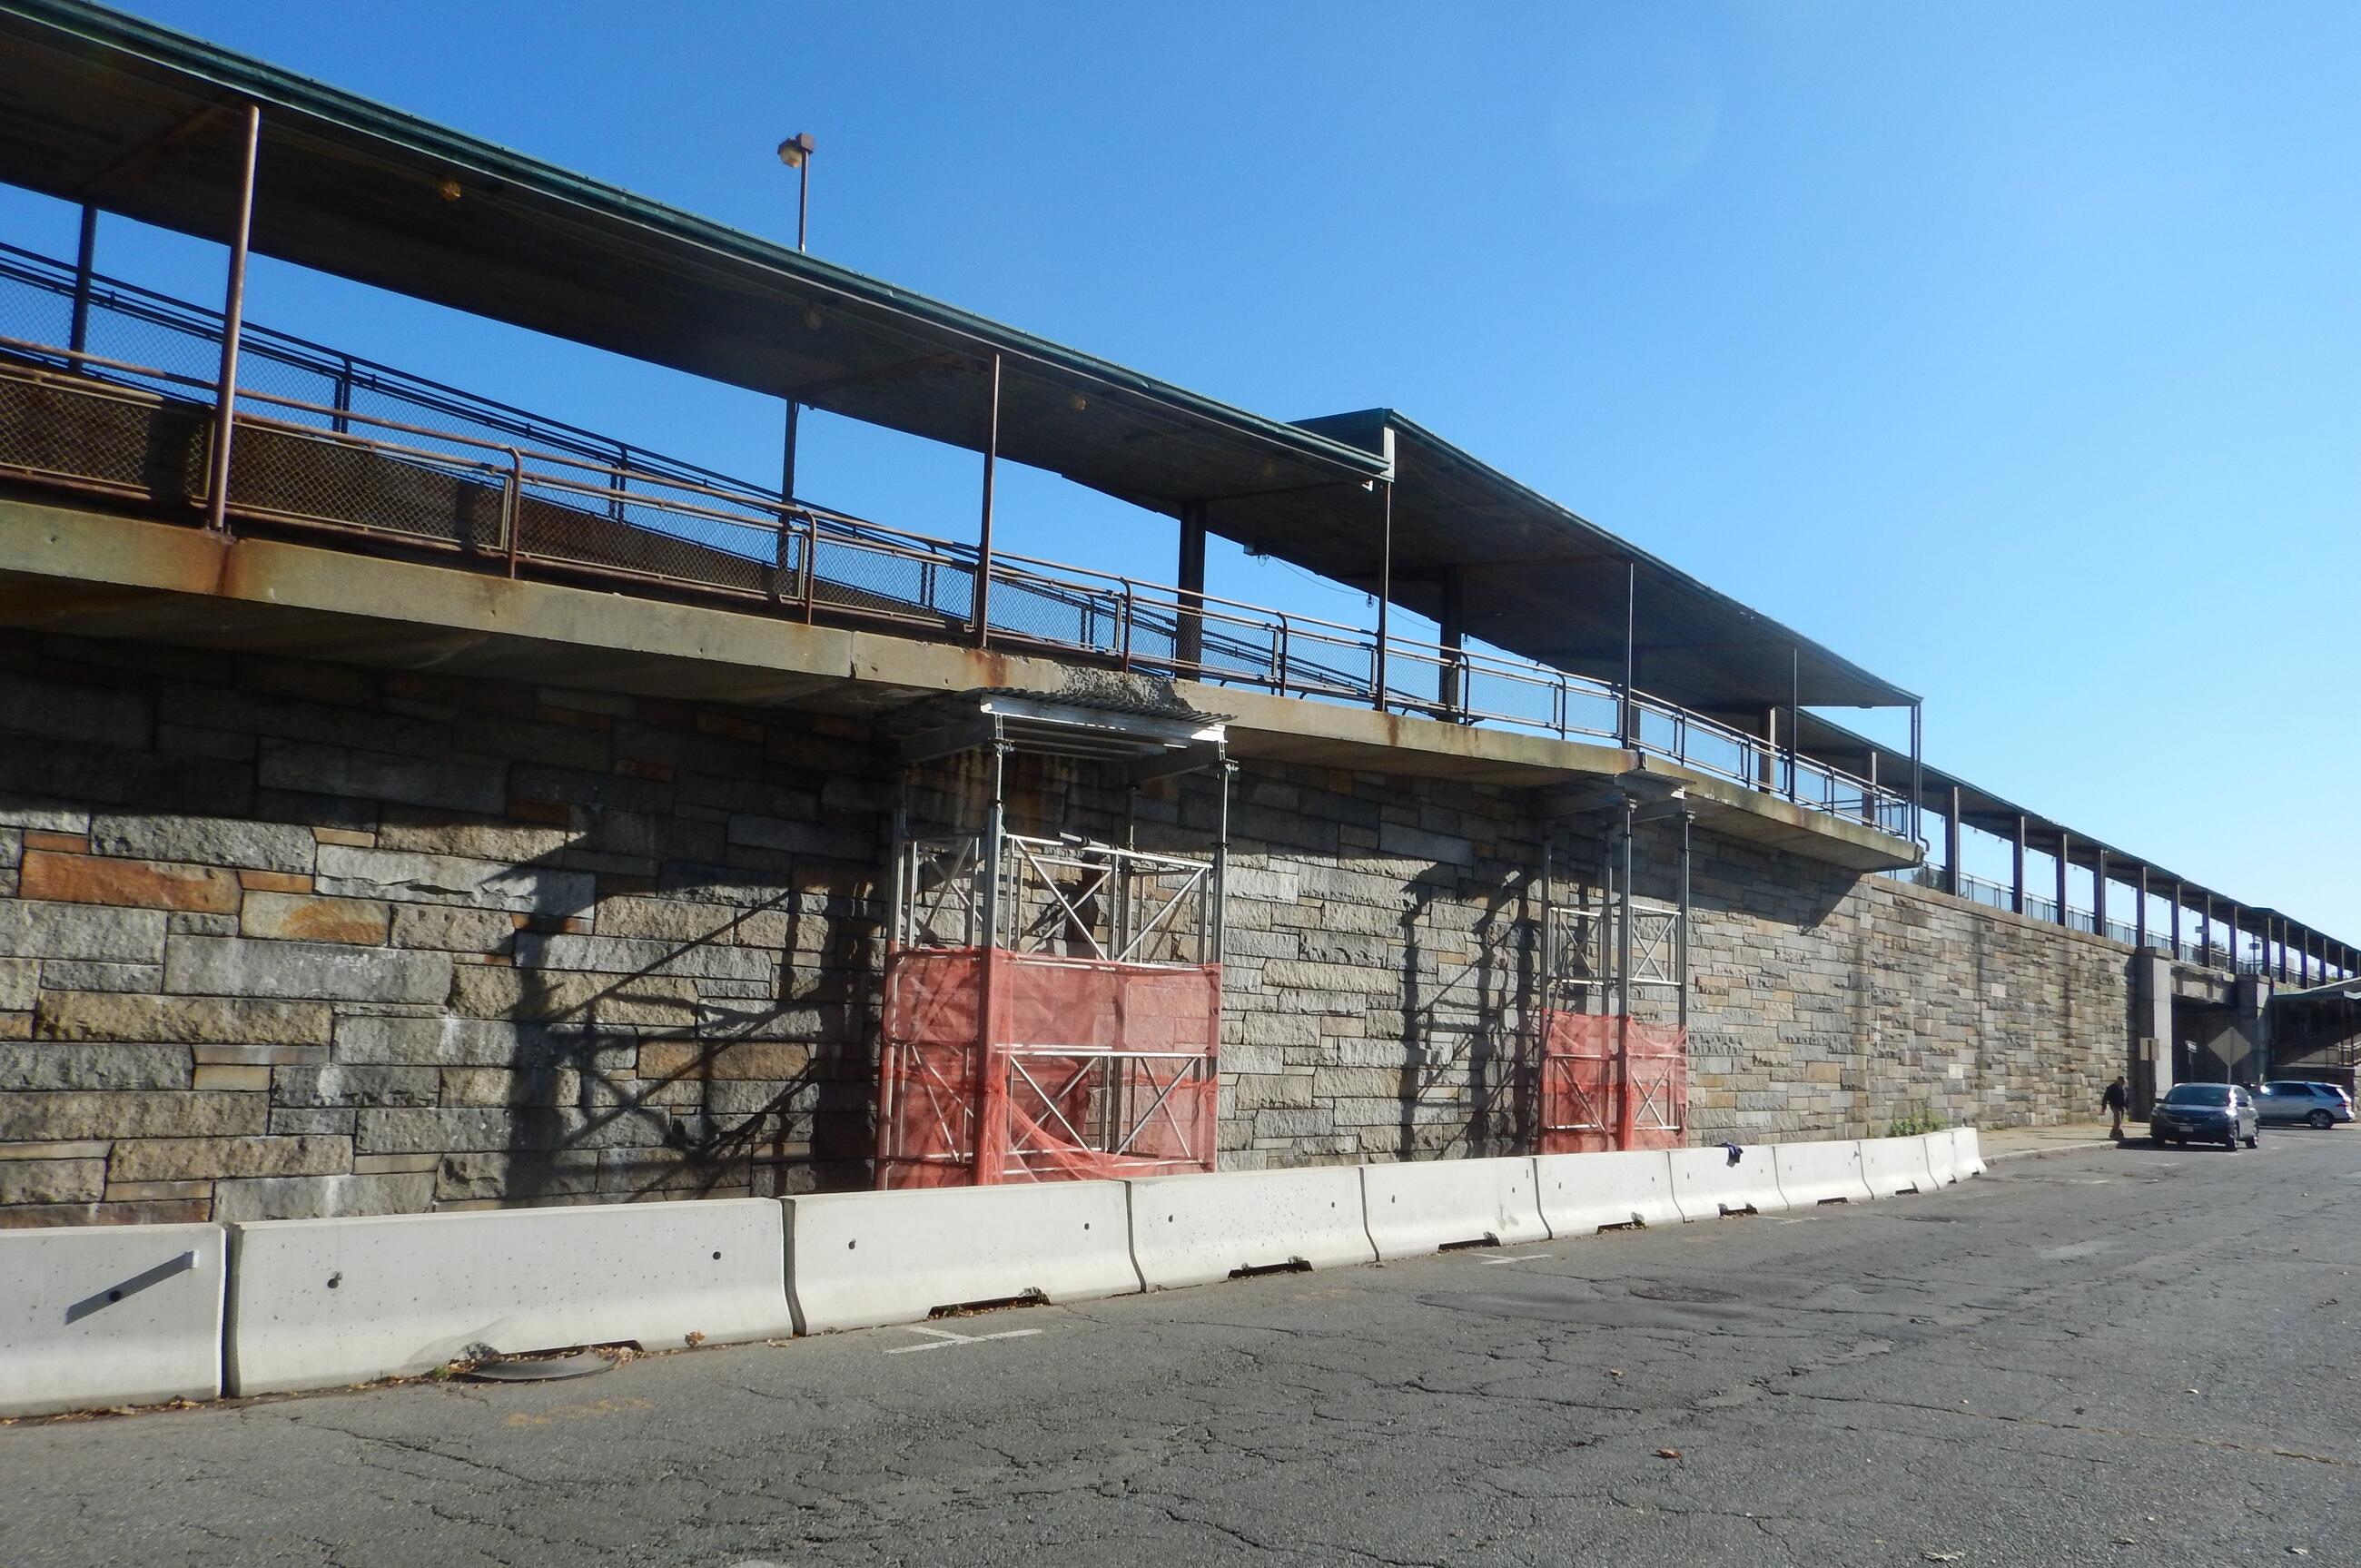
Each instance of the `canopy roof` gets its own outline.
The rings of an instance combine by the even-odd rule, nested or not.
[[[1916,696],[1578,515],[1390,409],[1376,409],[1301,422],[1302,427],[1392,458],[1392,599],[1441,621],[1455,598],[1467,636],[1578,674],[1619,682],[1623,676],[1627,601],[1635,598],[1636,684],[1642,691],[1754,728],[1766,709],[1791,702],[1830,707],[1907,706]],[[1218,503],[1207,514],[1211,530],[1325,576],[1375,591],[1379,567],[1377,501],[1340,505],[1334,494],[1276,493]]]
[[[1295,487],[1360,485],[1384,472],[1369,453],[1200,396],[955,308],[156,26],[73,0],[0,0],[0,179],[201,237],[226,243],[236,199],[242,103],[259,104],[263,117],[251,245],[258,253],[935,440],[981,450],[987,424],[989,356],[1005,356],[999,452],[1151,509],[1175,513],[1190,502]]]
[[[2131,886],[2145,869],[2152,894],[2168,897],[2177,885],[2187,901],[2206,898],[2238,910],[2238,929],[2259,934],[2266,920],[2279,923],[2293,935],[2326,937],[2326,933],[2270,906],[2246,903],[2012,801],[1932,764],[1922,764],[1923,806],[1938,815],[1948,815],[1956,789],[1960,822],[2012,842],[2023,821],[2028,848],[2054,857],[2063,834],[2069,864],[2093,870],[2103,852],[2110,880]],[[1863,778],[1872,776],[1907,794],[1910,764],[1907,751],[1884,746],[1808,711],[1801,716],[1796,733],[1801,751]],[[2037,896],[2048,897],[2044,885],[2030,890]]]

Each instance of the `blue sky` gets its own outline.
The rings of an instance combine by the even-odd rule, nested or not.
[[[263,0],[144,0],[150,17],[749,229],[792,238],[794,184],[770,149],[791,130],[815,135],[812,248],[831,258],[1261,411],[1290,418],[1384,403],[1927,697],[1929,755],[1945,766],[2186,874],[2361,941],[2353,811],[2361,759],[2354,677],[2361,346],[2361,7],[2325,4],[1900,5],[1843,0],[1679,5],[530,5],[485,0],[344,8]],[[777,405],[264,265],[249,299],[253,317],[756,478],[776,472]],[[818,418],[802,458],[807,495],[926,532],[972,531],[974,457]],[[1004,492],[1003,534],[1016,550],[1169,576],[1171,525],[1044,478],[1018,476]],[[184,293],[217,288],[218,251],[110,223],[101,265]],[[1228,557],[1215,588],[1364,617],[1360,598]],[[59,252],[71,244],[65,209],[7,192],[0,236]]]

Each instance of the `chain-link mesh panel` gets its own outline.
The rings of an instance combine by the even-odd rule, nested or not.
[[[528,474],[521,508],[521,553],[534,558],[762,594],[772,591],[777,535],[772,530],[724,524],[709,518],[682,516],[618,492],[607,506],[579,490],[539,484]],[[761,555],[719,547],[716,541],[761,549]]]
[[[13,264],[0,263],[0,334],[27,343],[64,345],[70,343],[71,317],[71,292],[46,286],[30,271]]]
[[[0,466],[17,473],[61,478],[137,495],[169,499],[194,495],[200,488],[207,441],[206,410],[104,387],[10,373],[0,367]]]
[[[501,484],[479,470],[448,468],[425,458],[407,458],[321,436],[240,422],[231,446],[230,502],[236,514],[331,522],[457,544],[478,553],[503,549]]]

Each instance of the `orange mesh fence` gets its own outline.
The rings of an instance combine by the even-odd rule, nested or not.
[[[1013,954],[1000,949],[897,949],[888,957],[880,1097],[878,1185],[894,1188],[1209,1171],[1213,1168],[1218,1114],[1219,968],[1141,966]]]
[[[1547,1154],[1678,1147],[1686,1143],[1686,1030],[1614,1015],[1554,1012],[1545,1014],[1541,1065],[1540,1152]]]

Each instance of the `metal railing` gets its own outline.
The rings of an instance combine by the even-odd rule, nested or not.
[[[1989,907],[2005,911],[2013,908],[2015,899],[2014,887],[1963,872],[1959,879],[1960,895]]]
[[[226,514],[239,521],[370,537],[519,574],[550,571],[728,597],[807,620],[877,620],[934,635],[972,635],[977,551],[810,504],[305,340],[249,324],[244,330]],[[1151,673],[1635,748],[1816,810],[1906,835],[1905,796],[1677,706],[1511,654],[1388,636],[1382,660],[1374,630],[1115,574],[996,552],[989,574],[985,638]],[[221,321],[207,309],[106,278],[82,286],[71,266],[0,245],[0,473],[151,501],[204,501]]]

